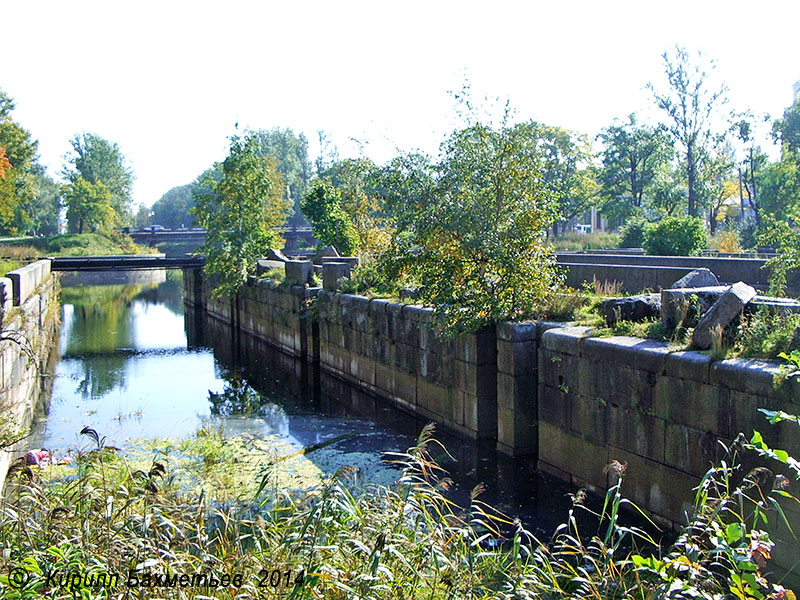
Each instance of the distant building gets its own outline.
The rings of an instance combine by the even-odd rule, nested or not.
[[[798,80],[798,81],[794,83],[792,87],[793,91],[793,96],[795,100],[799,99],[800,97],[800,80]]]

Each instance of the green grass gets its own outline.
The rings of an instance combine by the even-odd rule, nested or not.
[[[601,232],[596,232],[585,234],[571,232],[562,235],[552,240],[554,245],[557,250],[577,250],[604,249],[619,248],[620,234]]]
[[[310,489],[295,491],[273,467],[279,462],[265,462],[259,479],[230,459],[243,450],[209,428],[176,450],[189,457],[182,462],[162,453],[138,462],[103,447],[103,439],[93,430],[83,430],[94,442],[94,450],[80,452],[71,467],[17,469],[10,477],[8,494],[0,506],[0,582],[4,599],[39,598],[214,598],[218,600],[253,598],[409,600],[503,600],[589,598],[669,598],[668,590],[680,589],[686,598],[717,597],[763,598],[782,592],[762,573],[774,544],[743,514],[763,513],[773,502],[773,490],[763,489],[760,503],[749,500],[754,482],[732,483],[740,454],[753,448],[737,440],[723,466],[711,470],[699,484],[694,516],[671,549],[659,550],[644,532],[624,524],[623,508],[633,506],[623,497],[625,464],[611,463],[612,485],[606,494],[596,531],[579,531],[576,514],[587,509],[579,490],[564,522],[548,540],[538,541],[519,523],[500,514],[479,500],[480,486],[473,491],[468,507],[456,507],[445,494],[450,482],[431,456],[441,451],[428,426],[412,449],[392,457],[401,473],[392,485],[359,485],[359,466],[344,465]],[[200,573],[240,578],[235,585],[181,587],[177,585],[137,591],[125,585],[131,572],[139,581]],[[92,587],[81,574],[122,574],[114,587]],[[223,495],[203,477],[225,463],[231,479],[213,476],[229,493]],[[52,581],[57,573],[78,573],[75,586]],[[248,477],[259,485],[242,488],[235,477]],[[197,485],[186,486],[187,471],[199,477]],[[772,452],[759,440],[757,447],[764,453]]]
[[[119,234],[84,233],[86,234],[67,234],[43,238],[28,238],[18,241],[7,241],[0,244],[0,257],[20,259],[40,258],[50,256],[84,256],[153,253],[151,249],[135,244],[130,237]]]

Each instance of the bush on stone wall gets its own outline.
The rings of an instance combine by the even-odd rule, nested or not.
[[[643,246],[647,254],[667,256],[691,256],[698,255],[707,246],[708,238],[703,220],[697,217],[683,216],[666,217],[655,223],[648,224],[644,230]]]

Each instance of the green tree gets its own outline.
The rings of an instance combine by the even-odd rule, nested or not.
[[[0,147],[9,168],[4,171],[0,185],[0,234],[17,234],[29,231],[31,226],[29,208],[36,198],[36,192],[34,170],[36,163],[37,142],[31,139],[30,133],[10,117],[15,106],[13,100],[0,89]]]
[[[341,190],[333,185],[329,177],[318,177],[313,180],[310,188],[301,204],[302,211],[311,221],[314,235],[324,245],[333,245],[341,255],[348,256],[354,255],[358,250],[360,240],[351,219],[342,207]]]
[[[143,204],[139,204],[137,209],[134,213],[133,218],[133,226],[137,228],[142,228],[151,225],[151,209]]]
[[[665,91],[658,91],[651,82],[647,87],[651,90],[655,103],[668,117],[666,126],[683,153],[685,173],[687,184],[687,214],[695,217],[703,203],[702,192],[702,163],[709,158],[724,136],[715,123],[719,111],[727,102],[725,85],[711,88],[709,75],[702,63],[702,56],[696,63],[691,59],[686,49],[676,46],[674,54],[664,53],[663,57],[668,86]],[[708,68],[711,72],[715,67],[712,60]]]
[[[393,237],[392,249],[383,256],[391,274],[406,273],[421,284],[420,291],[423,301],[432,304],[448,330],[474,329],[486,323],[535,315],[545,298],[552,294],[558,282],[550,249],[544,239],[544,232],[558,216],[558,205],[553,191],[543,180],[543,159],[538,145],[537,124],[529,123],[495,128],[477,123],[453,134],[441,147],[441,161],[429,166],[419,159],[395,162],[399,168],[393,173],[382,170],[382,194],[390,205],[399,207],[395,221],[403,226]],[[412,200],[391,200],[407,191],[412,191]]]
[[[630,114],[626,123],[618,123],[604,129],[597,138],[603,142],[602,167],[598,176],[602,201],[602,212],[612,222],[618,224],[624,223],[632,214],[641,214],[647,205],[653,201],[656,181],[659,171],[667,167],[674,153],[671,141],[664,127],[652,127],[638,124],[635,114]]]
[[[597,190],[596,173],[591,163],[592,155],[589,142],[587,137],[560,127],[549,126],[531,121],[520,128],[518,135],[529,135],[528,150],[537,156],[541,166],[542,183],[559,206],[558,218],[553,224],[553,233],[558,236],[560,223],[566,222],[588,210],[595,201]]]
[[[62,173],[68,182],[73,183],[80,178],[92,184],[102,183],[109,192],[114,213],[112,217],[112,226],[125,226],[130,224],[132,219],[131,205],[132,201],[131,195],[134,176],[117,144],[91,133],[74,136],[71,142],[73,152],[66,157],[67,165]],[[70,229],[74,231],[75,223],[70,221]]]
[[[93,232],[110,230],[114,223],[115,213],[112,203],[112,194],[102,181],[92,183],[81,177],[77,177],[64,187],[64,197],[68,208],[67,213],[68,220],[76,233],[84,233],[84,229]]]
[[[193,194],[198,188],[197,182],[171,188],[158,200],[152,206],[152,217],[151,222],[169,228],[190,227],[194,226],[195,216],[190,212],[195,202]]]
[[[28,203],[23,206],[28,216],[29,223],[28,232],[37,235],[44,235],[51,236],[59,233],[59,216],[62,204],[62,189],[46,172],[44,168],[36,162],[33,167],[32,172],[34,179],[34,194]]]
[[[312,173],[311,163],[308,157],[308,141],[304,134],[295,135],[292,129],[285,129],[276,128],[268,130],[259,130],[247,133],[257,138],[261,154],[270,157],[275,161],[277,170],[282,175],[286,188],[286,194],[292,205],[295,217],[299,219],[298,224],[302,223],[302,214],[300,210],[300,205],[305,195]]]
[[[221,165],[221,177],[217,180],[211,172],[204,177],[201,189],[196,192],[194,212],[200,225],[208,230],[204,247],[206,258],[205,271],[219,282],[212,293],[216,296],[235,293],[255,270],[257,258],[269,247],[283,247],[278,228],[284,223],[291,205],[285,194],[285,184],[272,159],[261,155],[258,139],[252,134],[243,138],[238,136],[232,137],[229,155]]]

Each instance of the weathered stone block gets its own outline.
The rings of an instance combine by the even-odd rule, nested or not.
[[[608,443],[608,427],[609,417],[607,404],[603,398],[597,397],[589,398],[576,394],[569,394],[570,405],[570,428],[573,432],[594,443],[603,446]]]
[[[614,298],[603,301],[601,308],[601,312],[605,320],[608,325],[613,325],[619,321],[625,320],[634,321],[643,321],[649,319],[654,319],[660,315],[661,305],[661,299],[660,294],[644,294],[640,295],[620,298]]]
[[[498,340],[502,340],[508,342],[519,342],[536,341],[537,337],[537,322],[499,322],[497,325],[497,336]]]
[[[572,403],[569,394],[558,389],[549,386],[539,385],[538,392],[538,421],[549,423],[567,432],[570,428]]]
[[[608,422],[608,438],[609,444],[643,457],[664,463],[664,456],[666,420],[647,415],[633,409],[615,406],[611,404],[607,406]]]
[[[413,406],[417,404],[417,379],[416,375],[402,370],[394,369],[392,373],[392,390],[394,397]]]
[[[0,300],[2,312],[3,315],[7,314],[13,306],[13,299],[14,293],[12,279],[3,276],[0,280]]]
[[[338,257],[339,255],[335,248],[331,245],[330,245],[317,251],[312,260],[315,265],[322,265],[324,258],[334,257]]]
[[[774,377],[780,373],[780,366],[777,362],[760,359],[748,359],[739,358],[723,360],[711,364],[709,382],[713,385],[719,385],[734,390],[739,390],[754,394],[789,399],[790,389],[784,385],[776,389],[773,387]]]
[[[417,405],[422,407],[437,415],[446,423],[454,423],[457,417],[455,410],[456,405],[450,400],[450,393],[447,388],[432,383],[422,378],[417,378]]]
[[[710,376],[711,359],[710,355],[693,351],[670,352],[666,358],[665,374],[669,377],[681,378],[704,383],[708,383]]]
[[[488,327],[475,333],[465,334],[460,335],[455,339],[456,347],[456,358],[468,362],[481,365],[490,364],[496,365],[496,333],[493,327]]]
[[[726,329],[737,317],[741,315],[745,305],[756,296],[756,290],[743,282],[737,282],[717,300],[701,319],[695,328],[692,337],[692,345],[703,350],[712,346],[712,332],[717,328]]]
[[[669,423],[666,427],[665,436],[665,464],[701,478],[710,467],[715,464],[717,457],[717,437],[712,433],[701,431],[682,425]]]
[[[595,360],[607,362],[617,366],[626,366],[659,374],[664,373],[666,357],[669,352],[668,344],[658,341],[625,336],[603,338],[587,338],[583,340],[581,353],[583,357]]]
[[[626,464],[624,489],[627,497],[631,498],[639,507],[645,507],[651,512],[675,523],[686,523],[686,513],[691,513],[694,496],[693,488],[699,483],[697,477],[667,466],[663,464],[615,447],[608,447],[608,460],[616,460],[622,464]]]
[[[678,280],[672,285],[672,289],[693,288],[719,286],[720,283],[716,276],[708,268],[701,268],[694,270]]]
[[[563,354],[540,349],[539,353],[538,370],[539,381],[545,385],[556,388],[561,388],[568,392],[571,391],[577,391],[580,384],[582,375],[579,372],[579,366],[583,361],[578,357],[567,354]]]
[[[545,422],[539,422],[539,461],[549,464],[563,472],[570,474],[571,478],[576,477],[593,485],[599,491],[606,489],[608,483],[605,468],[609,461],[608,452],[605,446],[600,446],[573,434],[564,431],[557,427]]]
[[[540,346],[553,352],[575,356],[581,356],[581,343],[591,332],[593,328],[587,327],[556,327],[544,331],[541,337]]]
[[[44,278],[44,265],[41,263],[47,263],[48,273],[50,261],[37,261],[7,273],[6,277],[12,281],[12,300],[14,306],[20,306],[29,297]]]
[[[311,276],[313,272],[313,263],[310,261],[287,261],[284,263],[285,273],[285,281],[291,285],[301,286],[304,288],[311,280]]]
[[[659,378],[656,385],[655,392],[659,404],[667,408],[666,417],[672,423],[684,425],[698,430],[712,432],[721,436],[730,436],[730,393],[728,389],[693,381],[669,377]]]
[[[495,438],[497,434],[497,409],[496,392],[490,397],[475,396],[464,391],[464,403],[465,427],[475,435],[478,439]]]
[[[501,340],[498,336],[497,345],[497,365],[498,371],[517,376],[526,375],[534,373],[538,367],[538,345],[535,340],[515,342]]]
[[[336,262],[328,262],[323,264],[323,289],[327,291],[336,291],[338,288],[341,280],[345,278],[349,278],[351,273],[351,267],[348,263]]]
[[[709,286],[711,287],[680,289],[667,289],[661,291],[661,316],[665,326],[670,329],[675,328],[680,322],[697,317],[705,313],[730,286]]]

